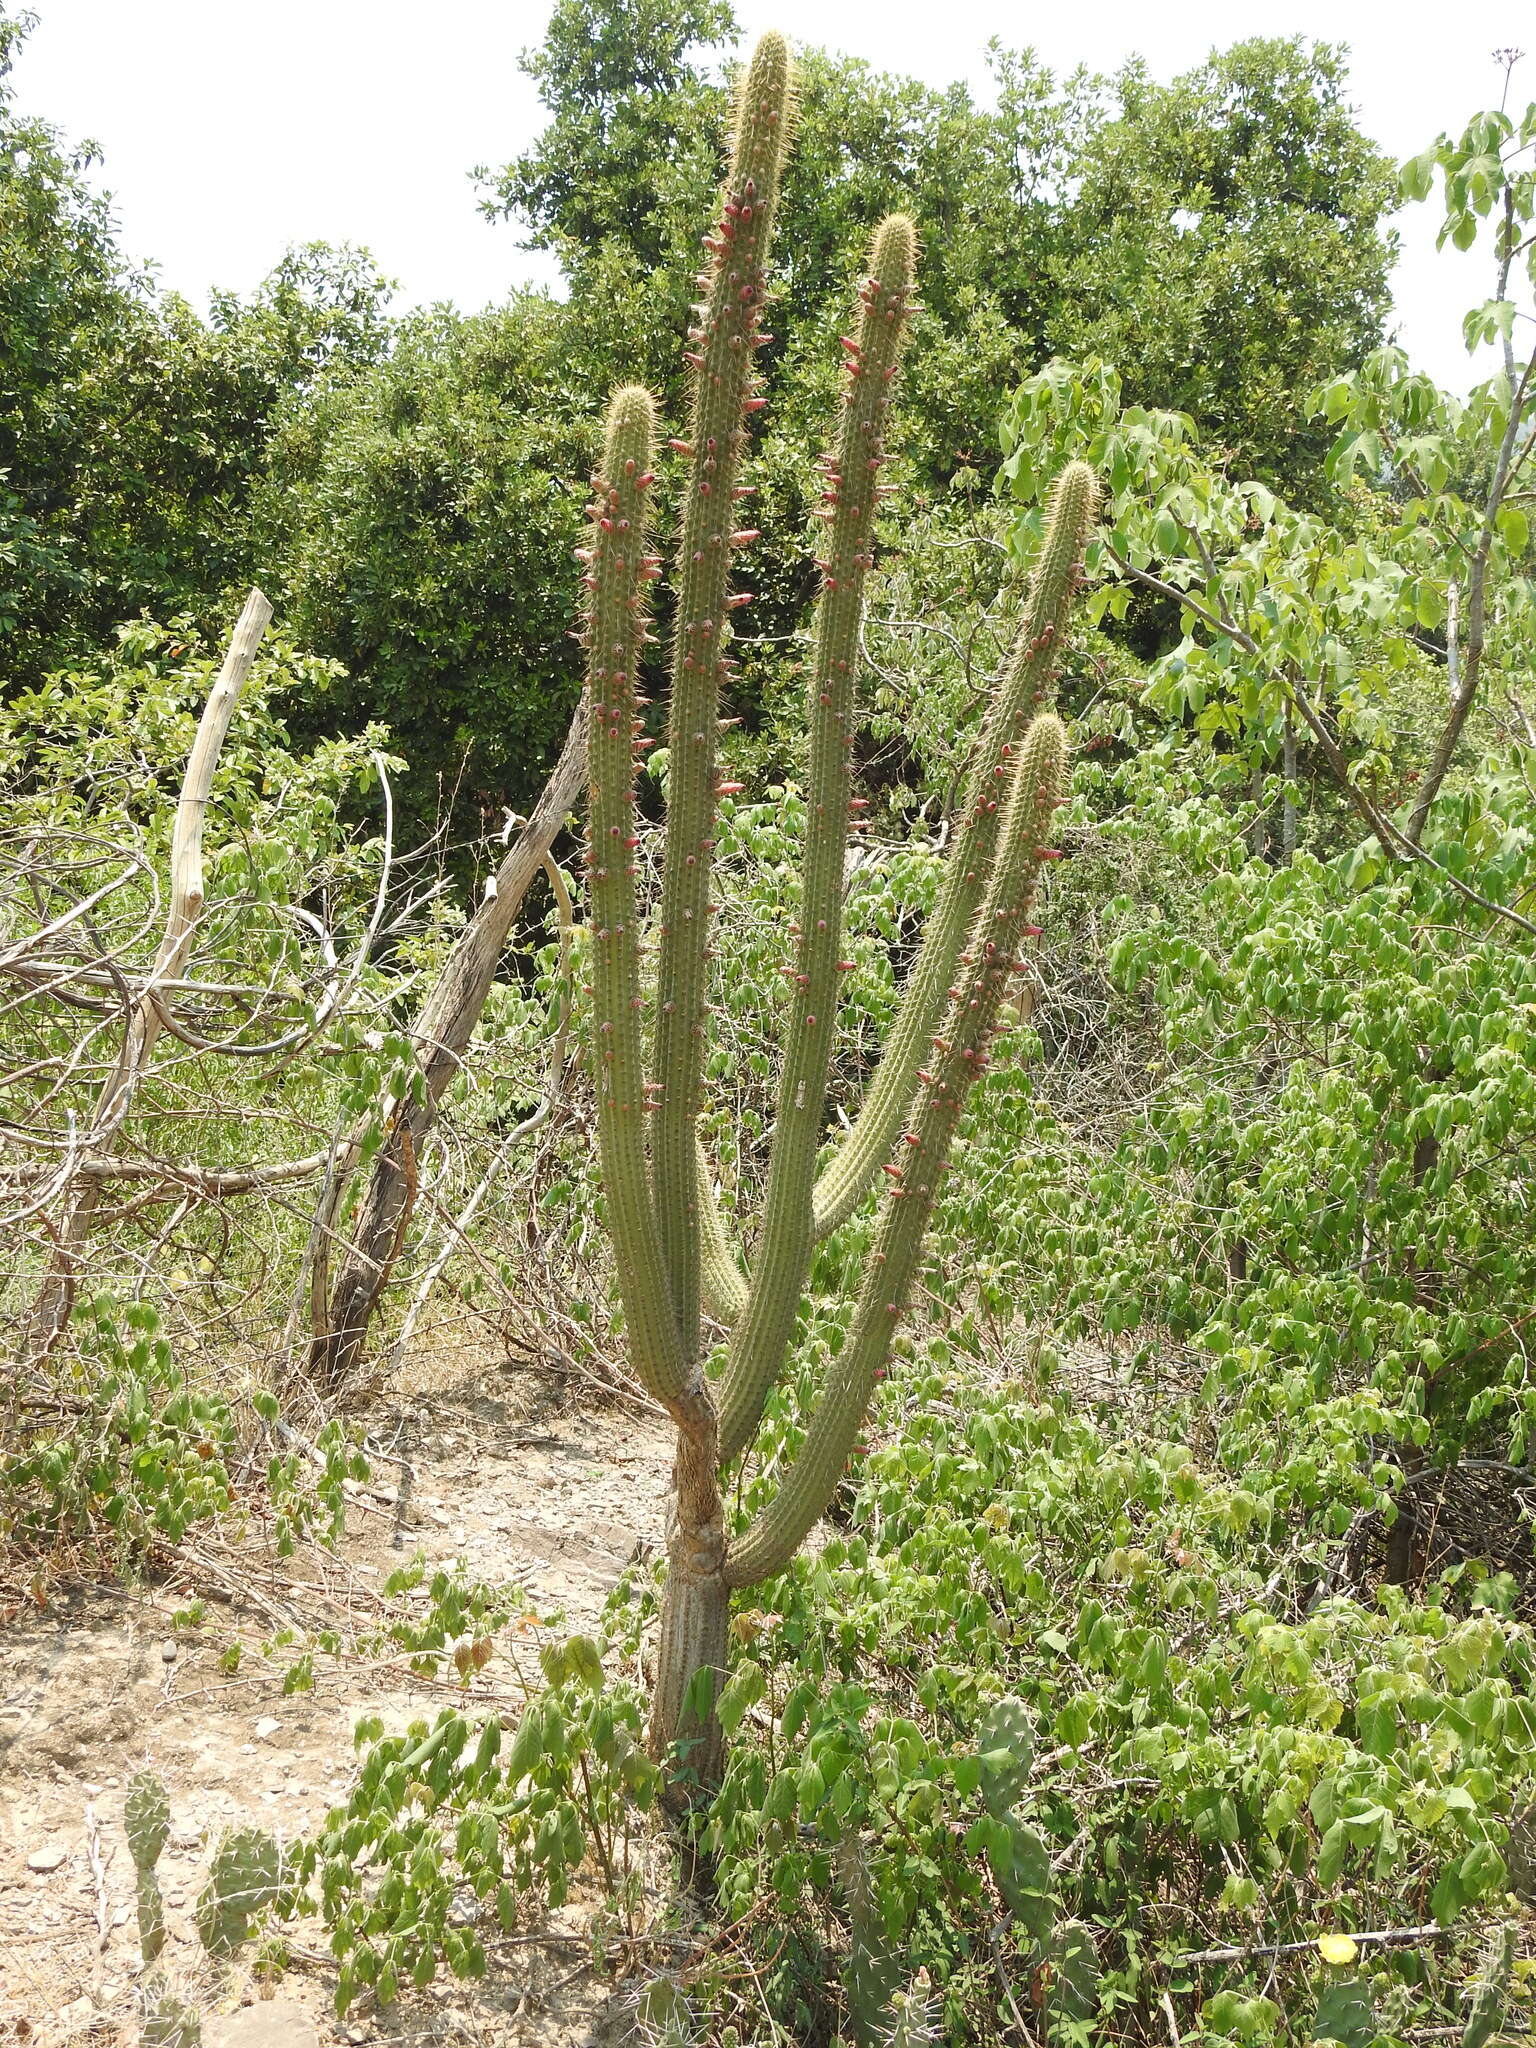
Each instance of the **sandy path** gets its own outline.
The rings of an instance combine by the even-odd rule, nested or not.
[[[137,1768],[153,1767],[170,1790],[173,1832],[159,1870],[170,1932],[164,1963],[172,1985],[201,2011],[207,2048],[306,2048],[318,2041],[544,2044],[564,2048],[614,2037],[601,2015],[616,2006],[612,1985],[571,1973],[572,1950],[517,1949],[480,1984],[440,1983],[383,2022],[359,2013],[336,2023],[319,1922],[300,1922],[295,1940],[317,1958],[290,1971],[266,2005],[244,1962],[220,1971],[205,1958],[190,1924],[210,1845],[230,1825],[253,1820],[285,1839],[313,1829],[349,1785],[356,1717],[375,1711],[392,1727],[437,1711],[456,1689],[415,1680],[398,1658],[316,1659],[315,1690],[283,1697],[281,1680],[301,1644],[264,1658],[256,1647],[275,1630],[272,1613],[210,1599],[201,1629],[177,1632],[170,1617],[189,1600],[180,1578],[140,1595],[109,1588],[78,1591],[50,1612],[14,1621],[0,1638],[0,2043],[138,2042],[133,1993],[140,1969],[131,1861],[121,1827],[123,1787]],[[662,1537],[669,1444],[659,1421],[626,1409],[551,1399],[548,1384],[500,1370],[460,1373],[379,1417],[377,1435],[410,1465],[403,1515],[379,1504],[353,1514],[340,1558],[302,1556],[283,1565],[243,1552],[238,1575],[281,1610],[299,1581],[306,1618],[329,1612],[344,1632],[372,1615],[382,1578],[419,1548],[433,1564],[462,1558],[475,1576],[518,1583],[541,1620],[564,1611],[560,1633],[591,1629],[624,1566]],[[508,1646],[473,1683],[474,1700],[518,1712],[523,1695]],[[238,1633],[247,1646],[233,1678],[219,1669],[219,1654]],[[376,1459],[374,1485],[393,1494],[400,1468]],[[556,1916],[569,1933],[585,1918],[579,1899]],[[206,1573],[191,1573],[196,1592],[215,1591]]]

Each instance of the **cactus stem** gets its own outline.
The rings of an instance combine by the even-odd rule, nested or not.
[[[733,1332],[721,1395],[720,1455],[723,1464],[738,1454],[756,1430],[766,1392],[783,1368],[810,1259],[812,1198],[825,1104],[830,1038],[817,1019],[835,1014],[842,943],[843,845],[863,800],[850,800],[844,751],[850,740],[873,506],[848,501],[835,485],[855,461],[859,442],[877,429],[885,399],[870,391],[848,410],[825,474],[831,518],[821,567],[824,579],[807,694],[811,741],[808,812],[818,823],[806,835],[798,933],[795,937],[795,986],[809,993],[811,1008],[789,1017],[759,1249],[745,1314]],[[863,297],[856,347],[871,365],[895,372],[905,335],[904,308],[910,299],[917,255],[915,225],[904,215],[892,215],[877,228],[870,259],[875,288]]]

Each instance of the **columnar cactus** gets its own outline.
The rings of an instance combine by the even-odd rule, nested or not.
[[[678,1745],[686,1773],[707,1784],[719,1765],[712,1682],[724,1663],[729,1594],[783,1569],[826,1507],[852,1446],[913,1286],[940,1177],[969,1088],[984,1069],[1005,992],[1031,937],[1030,908],[1065,778],[1066,734],[1047,708],[1096,500],[1092,473],[1076,463],[1059,480],[1019,639],[982,732],[940,899],[878,1075],[857,1124],[817,1177],[842,961],[845,851],[856,808],[850,773],[860,630],[895,378],[912,302],[917,249],[912,221],[892,215],[877,229],[846,355],[845,405],[831,454],[822,458],[822,585],[808,688],[810,746],[804,867],[789,960],[777,1115],[763,1216],[748,1280],[725,1239],[696,1132],[708,1007],[710,894],[719,780],[715,730],[728,661],[731,557],[757,536],[735,526],[747,415],[761,405],[754,368],[770,233],[793,108],[792,67],[782,38],[761,41],[742,85],[730,173],[708,253],[693,349],[694,400],[679,557],[677,629],[672,653],[666,851],[656,938],[656,1014],[648,1063],[634,791],[649,587],[662,565],[646,547],[657,425],[649,393],[626,386],[610,402],[587,559],[593,1053],[602,1173],[633,1369],[678,1425],[674,1518],[651,1732],[659,1753]],[[752,1443],[768,1392],[785,1367],[814,1242],[851,1213],[884,1168],[891,1184],[846,1344],[830,1371],[800,1453],[751,1527],[728,1544],[718,1475]],[[733,1330],[721,1375],[707,1375],[701,1345],[701,1296]]]
[[[148,1964],[156,1960],[164,1948],[166,1931],[162,1901],[155,1870],[168,1838],[170,1819],[169,1799],[164,1785],[153,1773],[146,1771],[135,1775],[129,1782],[124,1801],[124,1825],[135,1870],[137,1915],[143,1961]]]

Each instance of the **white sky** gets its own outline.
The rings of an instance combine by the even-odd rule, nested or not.
[[[536,134],[543,114],[516,58],[541,38],[549,0],[260,0],[29,0],[41,20],[15,71],[19,105],[104,150],[100,181],[114,196],[126,249],[157,264],[161,281],[202,307],[210,285],[249,291],[292,243],[319,239],[364,244],[402,287],[397,307],[448,299],[469,310],[500,299],[515,284],[552,279],[550,262],[520,249],[515,225],[486,223],[476,212],[469,168],[506,162]],[[1120,0],[1023,10],[984,0],[832,0],[737,0],[747,37],[768,25],[941,85],[962,76],[984,93],[986,41],[1033,46],[1053,69],[1111,69],[1138,50],[1165,79],[1247,34],[1300,34],[1350,45],[1354,94],[1364,128],[1395,156],[1410,155],[1500,96],[1492,49],[1524,40],[1534,52],[1516,71],[1512,100],[1536,98],[1536,27],[1527,0],[1498,0],[1461,10],[1416,0],[1182,0],[1173,9]],[[1484,259],[1434,252],[1431,205],[1402,216],[1404,252],[1395,283],[1400,335],[1416,361],[1442,382],[1464,388],[1470,375],[1460,336],[1461,313],[1493,290]]]

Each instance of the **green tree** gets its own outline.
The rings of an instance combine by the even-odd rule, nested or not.
[[[409,766],[400,794],[407,833],[428,831],[449,802],[458,828],[472,833],[500,826],[502,805],[527,801],[539,786],[579,690],[580,664],[569,630],[578,588],[576,544],[594,443],[579,324],[561,304],[531,294],[498,311],[466,318],[440,308],[401,323],[388,358],[360,374],[344,363],[288,406],[255,511],[260,571],[299,641],[344,664],[348,674],[306,712],[310,729],[347,730],[371,715],[387,721]]]
[[[1394,242],[1379,226],[1396,199],[1394,166],[1358,129],[1349,106],[1343,50],[1298,39],[1242,41],[1166,87],[1156,84],[1138,58],[1112,80],[1103,112],[1074,160],[1070,231],[1054,265],[1048,336],[1054,353],[1100,355],[1120,366],[1132,402],[1191,413],[1248,474],[1312,497],[1329,436],[1306,412],[1305,396],[1321,378],[1358,364],[1381,335]]]
[[[1302,504],[1318,489],[1328,436],[1304,417],[1296,393],[1359,363],[1379,331],[1389,250],[1377,223],[1393,197],[1392,168],[1356,130],[1344,102],[1340,54],[1281,41],[1244,43],[1169,87],[1153,85],[1138,62],[1115,78],[1055,77],[1029,52],[992,51],[998,103],[985,108],[962,83],[942,90],[813,48],[800,55],[796,142],[782,197],[782,257],[769,312],[772,403],[756,424],[756,650],[744,641],[734,707],[759,717],[771,712],[771,651],[804,630],[817,585],[806,536],[816,496],[799,455],[835,400],[835,378],[817,342],[817,311],[856,268],[875,223],[896,205],[913,213],[924,253],[924,288],[893,441],[905,486],[947,521],[956,485],[978,485],[990,470],[1000,397],[1056,351],[1114,340],[1126,386],[1146,406],[1200,406],[1203,425],[1247,475],[1284,474]],[[639,378],[661,397],[663,418],[680,419],[686,396],[675,343],[687,327],[725,100],[705,53],[736,29],[727,9],[690,0],[559,0],[544,45],[525,59],[552,119],[531,148],[487,183],[486,211],[520,219],[534,244],[560,253],[595,381]]]
[[[814,49],[802,54],[796,153],[783,198],[783,266],[774,305],[780,416],[797,436],[822,403],[812,335],[816,308],[842,283],[878,219],[897,202],[913,210],[926,253],[921,368],[906,396],[907,448],[918,481],[936,489],[992,446],[997,394],[1052,352],[1110,354],[1142,403],[1193,410],[1256,474],[1315,479],[1326,441],[1301,420],[1295,393],[1359,360],[1379,335],[1391,249],[1378,224],[1395,197],[1391,165],[1356,128],[1346,103],[1343,54],[1325,45],[1260,40],[1243,43],[1165,88],[1136,60],[1114,78],[1054,78],[1030,52],[993,51],[999,103],[985,109],[961,83],[940,90]],[[678,379],[667,353],[684,318],[697,258],[693,224],[708,194],[725,96],[690,53],[734,33],[728,8],[695,0],[560,0],[544,45],[525,60],[552,120],[534,146],[492,180],[486,208],[522,219],[535,245],[557,250],[615,376],[642,373],[670,397]]]
[[[40,637],[56,631],[68,606],[80,600],[89,581],[71,552],[64,514],[78,461],[78,433],[73,424],[76,394],[93,374],[104,336],[119,327],[132,303],[105,204],[84,182],[92,153],[67,148],[48,125],[16,114],[10,75],[32,17],[0,15],[0,492],[0,628],[8,636],[10,663],[25,666]]]
[[[86,181],[92,150],[67,146],[49,124],[17,113],[10,73],[31,17],[0,16],[0,628],[7,681],[20,684],[103,643],[117,623],[144,610],[211,614],[226,591],[249,576],[248,506],[279,403],[330,364],[375,360],[385,347],[387,287],[365,254],[315,245],[292,251],[248,301],[220,293],[206,322],[176,295],[161,296],[119,248],[110,206]]]
[[[492,211],[512,210],[532,227],[532,246],[555,250],[571,263],[615,236],[652,267],[672,256],[677,242],[673,197],[680,183],[707,194],[714,180],[716,92],[688,58],[693,48],[719,44],[737,32],[729,0],[628,0],[621,6],[593,6],[586,0],[558,0],[541,47],[523,54],[523,69],[536,83],[551,120],[538,145],[500,173]]]
[[[134,298],[107,334],[79,412],[70,493],[59,511],[72,556],[89,580],[85,601],[71,612],[63,639],[99,641],[121,619],[173,604],[205,616],[226,592],[250,578],[253,541],[250,514],[253,493],[265,473],[275,424],[287,400],[304,390],[324,367],[345,375],[382,355],[389,335],[383,308],[389,289],[363,252],[312,245],[291,252],[248,300],[219,293],[206,323],[180,297]]]
[[[1106,476],[1111,498],[1095,565],[1104,573],[1096,609],[1123,619],[1135,591],[1154,593],[1176,612],[1182,636],[1152,666],[1147,705],[1188,723],[1262,790],[1265,762],[1279,756],[1292,783],[1299,741],[1309,741],[1381,851],[1401,860],[1423,861],[1433,805],[1454,770],[1479,772],[1469,741],[1484,753],[1500,733],[1494,691],[1514,713],[1501,735],[1528,752],[1533,732],[1525,697],[1536,635],[1527,480],[1536,352],[1521,361],[1514,340],[1531,298],[1536,179],[1523,165],[1536,132],[1536,103],[1517,121],[1503,113],[1477,115],[1457,141],[1445,137],[1404,168],[1406,195],[1426,199],[1439,172],[1447,206],[1441,238],[1470,249],[1486,219],[1495,295],[1466,315],[1467,345],[1499,341],[1503,363],[1462,402],[1441,392],[1390,346],[1299,398],[1328,443],[1325,498],[1315,510],[1300,509],[1256,478],[1234,475],[1229,450],[1210,444],[1187,414],[1125,404],[1125,380],[1104,362],[1052,362],[1019,389],[1004,419],[1005,481],[1028,510],[1017,528],[1021,547],[1039,527],[1038,503],[1054,465],[1085,454]],[[1481,903],[1475,845],[1439,849],[1462,893]],[[1506,921],[1534,928],[1494,868],[1489,875]],[[1293,795],[1287,794],[1283,847],[1296,846]]]

